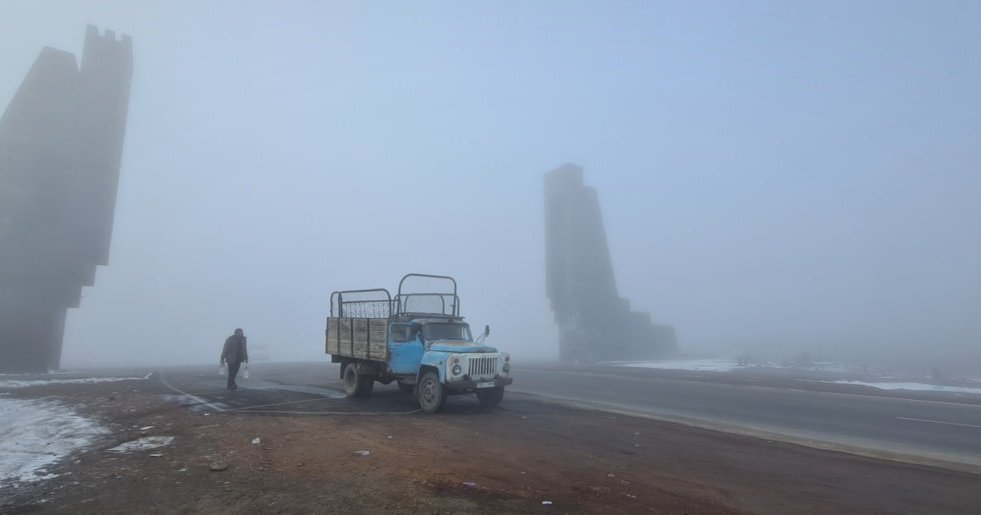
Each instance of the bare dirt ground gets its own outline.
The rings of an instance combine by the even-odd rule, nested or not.
[[[149,380],[85,385],[32,387],[12,392],[15,397],[55,397],[113,430],[113,434],[51,470],[60,476],[41,483],[0,490],[0,512],[143,513],[216,513],[225,512],[300,513],[515,513],[530,512],[639,513],[978,513],[981,508],[981,476],[929,467],[866,458],[639,418],[561,407],[513,394],[497,408],[485,409],[465,398],[452,402],[442,414],[333,415],[259,414],[240,412],[211,413],[182,406],[164,398],[170,392],[157,376]],[[158,449],[121,454],[106,452],[114,445],[148,435],[175,436],[174,444]],[[376,397],[360,403],[398,402],[398,392],[381,388]],[[217,461],[228,466],[223,472],[210,470]],[[253,395],[241,389],[228,397]]]

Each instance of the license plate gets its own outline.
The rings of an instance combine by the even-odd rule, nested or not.
[[[490,388],[495,386],[495,383],[492,381],[488,381],[490,382],[485,382],[477,383],[476,387],[479,388]]]

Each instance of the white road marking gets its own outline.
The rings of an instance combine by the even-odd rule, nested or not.
[[[186,393],[170,384],[161,372],[159,377],[164,386],[175,392],[193,399],[207,406],[217,412],[233,412],[256,413],[282,414],[303,415],[339,415],[362,416],[385,415],[407,415],[419,413],[421,409],[402,412],[348,412],[326,411],[302,411],[268,410],[254,410],[250,408],[263,407],[263,405],[239,408],[230,408],[226,409],[211,403],[201,397]],[[323,400],[323,398],[309,399],[309,401],[318,400]],[[306,402],[304,401],[295,401],[298,402]]]
[[[168,388],[173,391],[186,396],[195,400],[217,412],[222,412],[227,411],[221,407],[211,403],[206,400],[202,398],[185,392],[173,386],[167,381],[162,373],[159,376],[161,382]]]
[[[948,425],[967,427],[981,429],[981,425],[977,425],[951,422],[924,419],[904,417],[895,417],[899,420],[907,420],[912,421],[932,423]]]
[[[241,408],[232,409],[228,411],[241,411],[248,410],[256,408],[260,408],[293,404],[321,401],[325,399],[325,397],[319,397],[317,398],[307,399],[291,401],[274,403],[258,405],[249,406]]]

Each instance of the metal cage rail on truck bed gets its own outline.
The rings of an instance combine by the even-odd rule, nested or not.
[[[335,291],[331,295],[331,312],[327,320],[326,343],[326,354],[377,361],[384,361],[388,359],[387,336],[387,327],[392,308],[392,301],[390,293],[384,289]]]
[[[331,294],[330,301],[330,317],[365,318],[389,318],[392,313],[393,299],[386,288],[336,291]],[[371,293],[378,296],[374,298]],[[384,293],[384,298],[379,297]],[[349,300],[345,300],[346,295]],[[360,298],[362,296],[367,298]]]
[[[326,353],[330,355],[384,362],[388,359],[387,333],[389,320],[402,321],[428,316],[459,317],[459,300],[456,281],[452,277],[412,273],[404,276],[400,282],[398,292],[394,300],[386,288],[334,291],[330,297],[330,311],[327,319],[326,340]],[[443,280],[452,282],[452,292],[403,292],[406,280],[414,277]],[[440,309],[425,309],[427,304]]]
[[[457,291],[457,284],[454,278],[447,276],[411,273],[404,276],[400,281],[398,292],[394,300],[396,311],[395,316],[401,320],[405,320],[418,316],[435,315],[459,317],[460,309],[460,303]],[[452,284],[452,292],[404,292],[406,280],[411,278],[417,278],[436,279],[448,281]],[[409,309],[413,302],[425,304],[426,300],[440,307],[440,311],[430,310]]]

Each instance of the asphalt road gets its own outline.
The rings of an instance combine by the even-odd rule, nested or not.
[[[919,399],[864,394],[859,391],[821,391],[766,380],[747,383],[743,379],[718,374],[677,376],[656,371],[609,368],[573,369],[542,366],[516,368],[514,383],[503,401],[535,398],[586,408],[606,410],[677,421],[696,426],[862,454],[913,461],[977,472],[981,471],[981,405],[954,396]],[[400,394],[395,386],[376,385],[376,395],[368,399],[347,399],[342,396],[337,366],[326,363],[298,364],[254,364],[252,379],[240,380],[243,390],[227,392],[214,370],[201,368],[163,370],[164,383],[192,407],[265,413],[287,411],[299,414],[409,414],[419,408],[411,395]],[[480,409],[474,396],[451,397],[446,409],[454,411]]]
[[[149,370],[84,371],[45,375],[46,385],[17,387],[26,377],[2,378],[3,398],[55,399],[82,417],[99,421],[108,431],[71,458],[44,470],[52,478],[26,487],[0,484],[0,512],[226,512],[323,512],[395,512],[528,513],[543,511],[612,513],[977,513],[981,502],[978,474],[934,467],[876,459],[614,413],[571,408],[512,390],[498,408],[482,408],[472,395],[452,397],[439,415],[421,414],[411,394],[402,394],[395,385],[379,386],[370,399],[350,399],[340,393],[336,366],[325,363],[252,364],[252,376],[235,391],[226,390],[213,365]],[[616,370],[537,370],[527,365],[517,373],[532,390],[584,391],[583,397],[592,396],[600,385],[609,392],[621,385],[636,393],[634,414],[647,414],[663,383],[685,391],[702,382],[707,390],[742,390],[735,402],[752,403],[774,388],[733,388],[739,381],[788,381],[771,377],[705,376],[696,381]],[[125,453],[112,452],[118,445],[148,436],[172,436],[171,445]],[[615,409],[620,403],[606,402],[601,409]],[[860,396],[872,403],[885,400]]]
[[[714,376],[711,381],[659,376],[656,371],[627,373],[618,368],[578,370],[544,367],[519,369],[512,390],[574,405],[622,411],[684,422],[699,426],[761,436],[839,450],[939,464],[946,462],[967,470],[981,470],[981,407],[954,396],[932,396],[931,400],[902,398],[847,392],[834,392],[752,384],[733,384]]]

